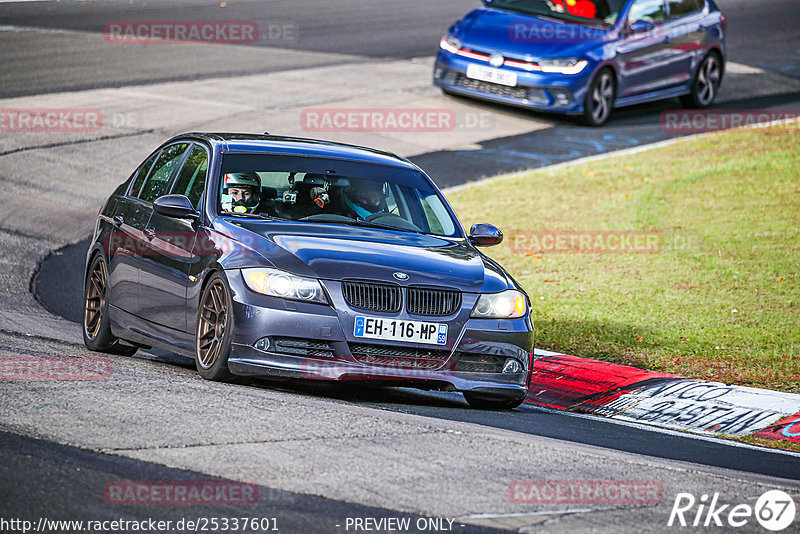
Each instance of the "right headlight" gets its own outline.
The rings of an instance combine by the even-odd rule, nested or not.
[[[527,300],[525,296],[522,292],[515,290],[507,290],[499,293],[489,294],[481,294],[472,312],[471,317],[476,318],[503,319],[513,319],[522,317],[527,314],[528,310]]]
[[[441,39],[439,47],[451,53],[457,53],[462,46],[463,42],[453,36],[448,34]]]
[[[328,303],[320,283],[317,279],[298,276],[277,269],[267,268],[246,268],[241,270],[246,284],[253,291],[267,295],[294,300],[323,303]]]

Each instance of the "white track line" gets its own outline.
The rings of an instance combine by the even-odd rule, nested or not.
[[[507,518],[550,515],[558,515],[582,513],[586,513],[596,511],[592,509],[570,509],[566,510],[551,510],[532,512],[506,513],[507,514],[476,514],[458,517],[456,520],[483,519]]]
[[[481,185],[495,181],[514,178],[537,172],[541,172],[566,168],[571,166],[580,165],[603,160],[613,157],[635,154],[699,138],[708,137],[723,132],[727,132],[735,130],[717,130],[715,131],[707,132],[678,137],[657,142],[594,155],[543,167],[531,168],[511,173],[494,176],[442,189],[445,195],[459,191],[468,187]],[[800,122],[800,118],[789,118],[760,123],[748,126],[742,129],[764,128],[783,124],[791,124]]]

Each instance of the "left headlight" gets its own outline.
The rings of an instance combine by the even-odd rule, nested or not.
[[[319,281],[315,279],[298,276],[277,269],[263,268],[247,268],[241,270],[246,284],[250,289],[256,292],[276,297],[309,302],[328,303]]]
[[[570,58],[542,59],[538,61],[543,73],[557,73],[569,75],[574,75],[583,71],[588,64],[588,61],[575,57]]]
[[[476,318],[505,319],[511,319],[523,317],[528,311],[527,299],[524,294],[516,290],[508,290],[499,293],[491,294],[481,294],[472,312],[471,317]]]

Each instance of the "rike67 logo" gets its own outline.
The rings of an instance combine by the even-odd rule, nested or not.
[[[667,525],[685,527],[742,527],[751,523],[753,518],[765,529],[775,532],[782,531],[794,523],[796,508],[793,498],[788,494],[780,490],[770,490],[761,495],[757,500],[754,506],[747,504],[740,504],[733,506],[729,504],[718,505],[719,494],[715,492],[710,499],[708,494],[704,494],[698,499],[690,493],[679,493],[676,497]]]

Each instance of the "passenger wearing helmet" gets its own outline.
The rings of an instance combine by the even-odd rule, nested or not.
[[[363,179],[362,180],[350,179],[350,186],[346,189],[344,197],[345,204],[357,217],[366,218],[376,213],[386,210],[386,202],[385,183],[376,181]]]
[[[253,213],[259,204],[261,192],[261,181],[259,175],[254,172],[246,172],[242,173],[229,173],[225,175],[222,193],[222,211],[237,213]]]

